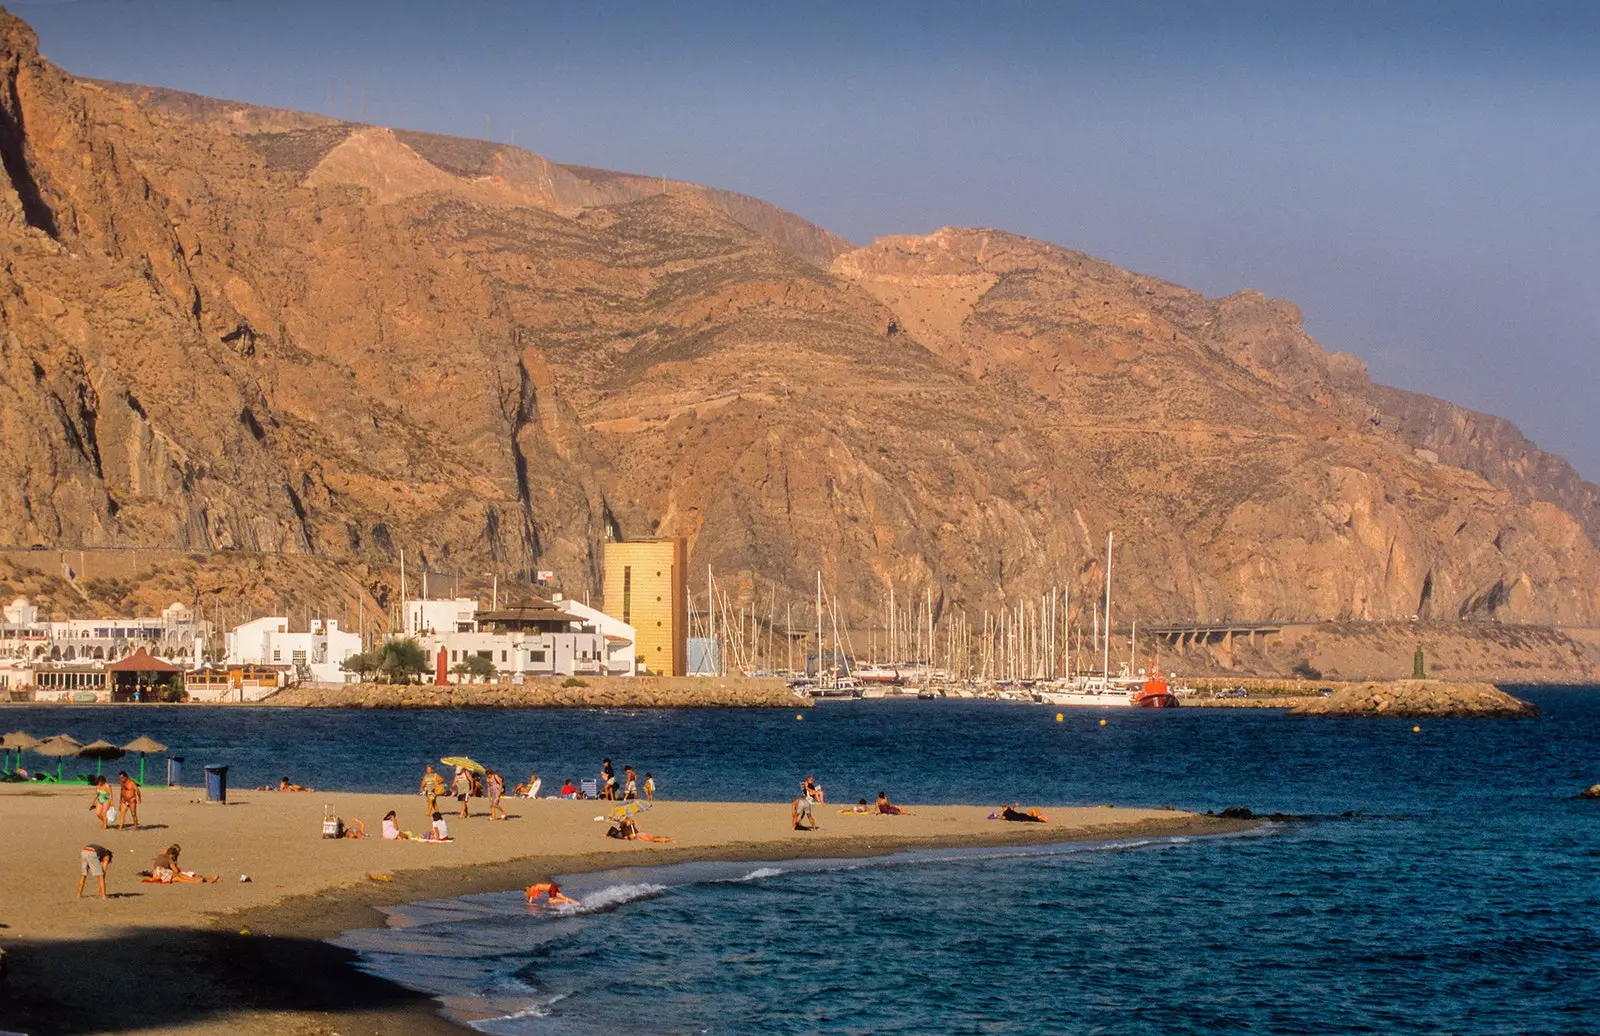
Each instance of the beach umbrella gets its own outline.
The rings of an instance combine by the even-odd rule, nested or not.
[[[61,780],[62,763],[65,757],[78,755],[82,745],[66,735],[60,735],[56,737],[48,738],[33,747],[34,753],[50,757],[58,757],[57,782]]]
[[[140,770],[139,783],[141,787],[145,782],[145,756],[150,753],[161,753],[167,751],[167,747],[147,736],[142,735],[133,741],[123,746],[124,751],[137,752],[140,757]]]
[[[464,769],[482,774],[487,771],[485,767],[468,757],[445,757],[440,760],[442,764],[460,769]]]
[[[121,759],[125,753],[123,749],[103,739],[99,739],[81,748],[78,753],[80,757],[96,759],[97,765],[96,774],[100,776],[103,761],[107,759]]]
[[[31,749],[39,743],[39,739],[33,737],[25,732],[19,730],[5,734],[0,739],[0,749],[7,750],[13,750],[17,753],[16,768],[20,768],[20,757],[23,750]]]

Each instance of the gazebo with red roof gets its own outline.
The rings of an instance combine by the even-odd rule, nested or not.
[[[112,702],[135,702],[161,700],[165,695],[161,693],[174,676],[181,673],[180,667],[150,655],[141,647],[134,654],[106,665],[105,670]]]

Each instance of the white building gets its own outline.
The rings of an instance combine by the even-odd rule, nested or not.
[[[291,665],[302,681],[333,682],[355,682],[358,678],[340,668],[341,663],[361,651],[361,639],[358,634],[341,631],[336,620],[312,620],[308,632],[290,632],[288,617],[274,616],[255,620],[237,627],[226,636],[228,665]]]
[[[636,671],[636,653],[635,642],[637,634],[635,627],[592,607],[573,600],[565,599],[558,593],[552,600],[569,613],[580,618],[585,626],[593,626],[596,632],[602,635],[604,642],[604,668],[608,675],[634,675]]]
[[[403,602],[402,616],[403,635],[420,639],[429,636],[476,631],[477,625],[478,601],[470,598],[456,598],[447,600],[415,599]]]
[[[448,671],[474,656],[486,658],[494,665],[497,677],[517,681],[526,676],[631,674],[633,670],[634,628],[582,603],[559,599],[493,611],[479,611],[476,601],[460,599],[448,601],[407,600],[402,606],[407,634],[416,638],[428,652],[431,667],[442,647]]]
[[[178,664],[192,664],[201,657],[209,624],[195,618],[188,607],[175,601],[157,616],[54,620],[41,618],[37,607],[21,596],[0,610],[0,658],[56,662],[111,662],[132,654],[141,647],[154,656]]]

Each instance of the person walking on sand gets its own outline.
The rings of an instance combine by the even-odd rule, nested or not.
[[[441,776],[434,769],[430,763],[426,768],[419,787],[420,793],[425,796],[427,814],[429,818],[437,811],[437,797],[445,791],[445,785]]]
[[[109,784],[104,776],[96,776],[91,803],[91,809],[100,821],[100,825],[103,830],[108,828],[108,814],[112,799]]]
[[[616,780],[610,758],[605,758],[602,762],[600,778],[601,783],[600,798],[607,800],[616,800]]]
[[[468,800],[472,790],[472,777],[470,771],[464,768],[458,768],[452,782],[452,791],[457,798],[460,805],[460,817],[465,818],[470,817]]]
[[[645,775],[644,788],[645,797],[647,801],[653,803],[656,789],[656,785],[652,774],[648,771]]]
[[[80,849],[80,878],[77,888],[77,898],[82,898],[84,888],[88,877],[93,876],[97,879],[98,891],[101,899],[107,899],[105,876],[106,870],[112,862],[112,851],[96,844],[89,844]]]
[[[508,818],[501,804],[501,800],[504,792],[504,778],[496,771],[491,770],[487,772],[485,781],[490,809],[490,820],[504,820]]]
[[[120,797],[118,829],[123,830],[130,820],[135,830],[139,827],[138,809],[141,799],[140,786],[124,771],[119,772]]]

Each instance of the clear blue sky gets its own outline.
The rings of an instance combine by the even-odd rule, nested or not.
[[[1378,379],[1512,418],[1541,445],[1565,454],[1590,478],[1600,478],[1600,440],[1590,428],[1600,366],[1600,4],[1326,3],[1110,5],[1034,4],[638,4],[443,3],[0,0],[37,27],[45,54],[72,72],[343,115],[391,125],[516,142],[558,160],[682,178],[763,196],[857,242],[951,225],[994,226],[1065,245],[1220,296],[1247,286],[1297,301],[1322,344],[1363,356]]]

